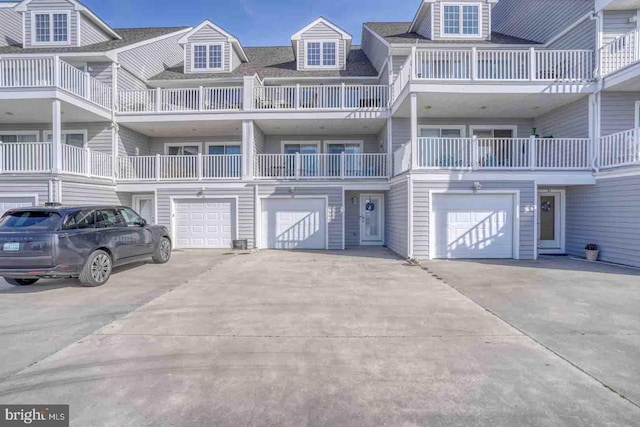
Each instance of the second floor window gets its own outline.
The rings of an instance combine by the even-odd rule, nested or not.
[[[223,68],[223,57],[222,52],[223,46],[220,44],[214,44],[212,45],[194,45],[193,50],[193,68],[199,70],[219,70]]]
[[[37,13],[34,20],[35,30],[35,37],[34,39],[36,43],[69,43],[69,16],[65,13]]]
[[[442,11],[442,36],[480,36],[480,5],[450,5],[444,4]]]
[[[337,64],[337,42],[307,42],[306,61],[306,65],[310,67],[335,67]]]

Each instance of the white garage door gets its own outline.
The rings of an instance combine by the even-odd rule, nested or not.
[[[513,195],[496,195],[434,195],[433,204],[433,227],[435,251],[434,258],[458,259],[471,258],[513,258],[513,234],[514,230]]]
[[[325,199],[264,199],[262,205],[262,247],[269,249],[326,249],[326,232],[327,232]]]
[[[0,196],[0,216],[2,216],[7,210],[15,208],[26,207],[30,207],[35,206],[36,202],[33,196],[18,197],[12,196],[8,197],[4,197]]]
[[[177,248],[231,248],[233,239],[235,235],[235,201],[228,199],[192,199],[188,200],[176,200],[175,205],[175,239]]]

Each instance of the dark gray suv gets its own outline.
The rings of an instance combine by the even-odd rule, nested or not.
[[[40,208],[20,208],[7,211],[0,220],[0,274],[9,284],[17,286],[33,285],[41,278],[78,278],[84,286],[100,286],[109,279],[113,267],[150,258],[157,264],[169,262],[172,246],[167,227],[148,225],[146,221],[128,207],[101,206],[69,207],[56,206]]]

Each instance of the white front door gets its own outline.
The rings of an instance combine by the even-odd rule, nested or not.
[[[538,239],[539,243],[538,246],[541,252],[546,253],[562,253],[564,250],[563,238],[562,201],[562,192],[558,191],[548,191],[540,190],[538,197],[538,225],[539,234]]]
[[[384,202],[383,195],[379,194],[362,194],[360,198],[360,245],[383,245],[384,241]]]
[[[491,259],[514,258],[514,196],[509,194],[434,194],[432,202],[432,215],[433,221],[431,226],[432,244],[434,251],[431,258],[458,259]]]
[[[134,210],[143,218],[150,224],[155,224],[154,205],[154,196],[133,196]]]
[[[235,201],[227,199],[190,199],[175,201],[175,236],[176,248],[231,248],[235,233]]]
[[[327,249],[327,215],[326,200],[319,198],[267,198],[262,201],[262,219],[261,223],[262,231],[261,247],[267,249]]]

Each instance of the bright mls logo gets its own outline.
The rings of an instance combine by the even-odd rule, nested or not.
[[[58,427],[69,426],[69,405],[0,405],[0,427],[6,427],[21,426]]]

